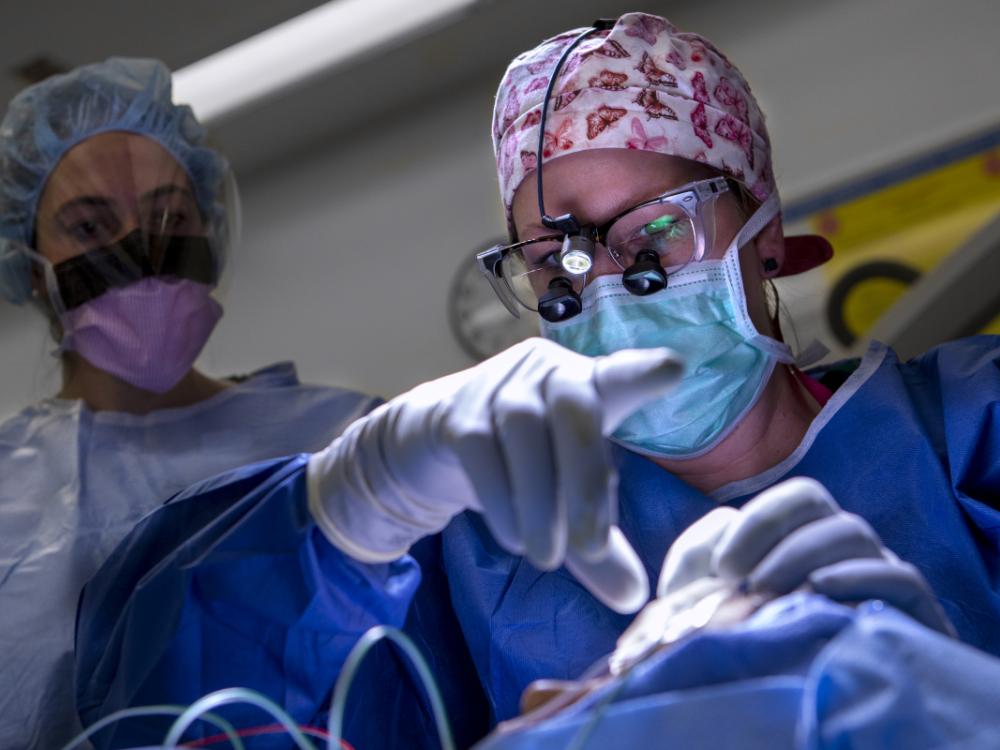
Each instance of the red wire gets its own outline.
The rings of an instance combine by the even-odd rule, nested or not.
[[[250,737],[276,733],[285,731],[285,727],[280,724],[273,724],[254,727],[235,731],[238,737]],[[211,746],[228,740],[229,736],[225,732],[200,739],[185,743],[181,747],[192,748],[199,748]],[[305,734],[322,739],[329,739],[329,734],[324,730],[317,728],[300,725],[299,729]],[[352,745],[342,738],[340,742],[342,750],[355,750]]]

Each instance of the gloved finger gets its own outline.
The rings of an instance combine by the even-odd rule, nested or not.
[[[728,586],[719,577],[702,577],[676,589],[662,600],[673,613],[685,611],[696,605],[706,597],[717,593]]]
[[[668,392],[681,380],[684,370],[683,359],[674,351],[662,347],[653,349],[631,349],[621,350],[597,359],[594,373],[595,387],[603,405],[603,433],[609,435],[629,416],[647,402]]]
[[[566,549],[566,513],[557,504],[556,472],[545,405],[539,393],[517,382],[497,393],[492,405],[493,421],[505,464],[517,532],[523,543],[525,557],[540,570],[553,570],[561,564]]]
[[[518,533],[518,527],[510,497],[512,492],[505,462],[494,432],[491,428],[466,432],[461,440],[454,443],[452,449],[461,464],[463,472],[473,490],[473,498],[468,506],[482,513],[489,530],[500,545],[509,552],[516,555],[522,554],[524,550],[523,542]]]
[[[815,570],[808,578],[809,585],[815,592],[837,601],[852,602],[879,599],[906,613],[925,626],[952,637],[957,637],[957,633],[925,579],[915,567],[908,563],[883,559],[849,559]]]
[[[713,510],[688,527],[673,543],[667,553],[661,571],[657,587],[657,597],[664,597],[682,588],[692,581],[714,575],[711,563],[715,547],[730,524],[740,516],[740,512],[732,507],[720,507]]]
[[[571,549],[567,552],[566,567],[588,591],[608,607],[622,614],[630,614],[639,610],[649,600],[649,583],[647,574],[638,556],[618,527],[614,525],[610,531],[606,555],[599,561],[586,560]]]
[[[826,489],[812,478],[797,477],[778,484],[759,494],[742,507],[740,518],[732,523],[719,543],[713,556],[713,569],[722,577],[735,582],[744,579],[778,543],[796,529],[806,524],[838,512],[839,508]]]
[[[545,381],[544,394],[550,417],[550,431],[555,462],[560,510],[565,512],[565,521],[568,526],[568,545],[584,558],[599,559],[606,551],[610,526],[616,522],[618,502],[617,491],[617,476],[608,444],[601,431],[602,408],[588,377],[554,373]]]
[[[750,591],[769,592],[780,595],[786,594],[806,582],[811,572],[834,563],[854,558],[873,558],[882,559],[882,546],[876,534],[866,522],[858,516],[841,512],[802,526],[779,543],[750,573],[747,579]]]

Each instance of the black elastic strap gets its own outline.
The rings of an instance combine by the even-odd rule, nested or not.
[[[56,264],[54,270],[59,293],[64,310],[73,309],[102,295],[113,288],[126,286],[145,278],[160,276],[191,280],[213,286],[217,281],[216,264],[210,241],[204,237],[180,236],[150,237],[137,229],[114,244],[84,253]]]

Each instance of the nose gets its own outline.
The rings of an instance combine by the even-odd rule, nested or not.
[[[113,243],[122,247],[128,247],[133,259],[141,263],[146,273],[151,273],[160,268],[164,251],[164,238],[157,232],[153,230],[138,216],[131,215],[122,219],[122,224]]]
[[[592,278],[617,274],[620,275],[623,271],[614,260],[608,248],[603,243],[597,243],[595,249],[593,266],[589,275]]]

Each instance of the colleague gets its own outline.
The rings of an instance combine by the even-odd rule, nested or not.
[[[832,253],[821,237],[785,237],[764,118],[743,76],[711,43],[656,16],[631,12],[612,22],[561,34],[515,58],[499,85],[492,137],[512,241],[481,256],[507,306],[539,309],[543,333],[475,367],[417,387],[357,420],[325,450],[252,468],[196,488],[143,522],[83,595],[80,681],[91,721],[125,705],[188,696],[241,679],[278,697],[293,695],[296,719],[321,720],[327,693],[359,624],[380,617],[405,626],[431,656],[463,736],[517,713],[521,691],[536,677],[574,678],[615,646],[673,541],[702,518],[697,542],[674,555],[663,575],[666,591],[708,574],[750,591],[781,595],[803,586],[839,602],[883,599],[927,628],[957,636],[978,649],[1000,653],[1000,603],[996,586],[1000,477],[1000,341],[986,337],[948,343],[906,364],[878,342],[846,372],[807,373],[784,339],[767,290],[769,279],[814,268]],[[387,656],[373,667],[350,739],[364,747],[432,745],[430,725],[406,668]],[[279,599],[262,604],[246,582],[263,558],[252,547],[279,537],[289,580],[305,580]],[[164,629],[154,640],[129,637],[129,626],[158,611],[147,577],[175,588],[188,628]],[[163,541],[178,518],[191,517],[205,498],[223,508],[203,522],[218,542]],[[199,600],[186,560],[205,561],[221,610]],[[233,618],[241,622],[241,662],[221,652]],[[219,644],[209,677],[183,656]],[[352,559],[373,573],[366,578],[335,574]],[[121,672],[140,652],[147,669],[139,676]],[[155,571],[138,551],[159,541]],[[335,560],[325,571],[305,559]],[[390,706],[392,722],[376,712]]]
[[[12,100],[0,127],[0,290],[11,303],[31,303],[49,321],[62,374],[60,391],[0,423],[0,726],[0,747],[53,748],[69,740],[79,727],[73,702],[73,631],[78,597],[83,586],[136,521],[188,484],[254,461],[323,447],[348,423],[373,407],[373,400],[352,391],[300,384],[291,363],[280,363],[241,378],[219,379],[200,372],[193,364],[223,312],[215,291],[240,227],[234,184],[226,158],[208,145],[205,132],[188,107],[172,103],[170,70],[155,60],[117,58],[55,76],[25,90]]]

